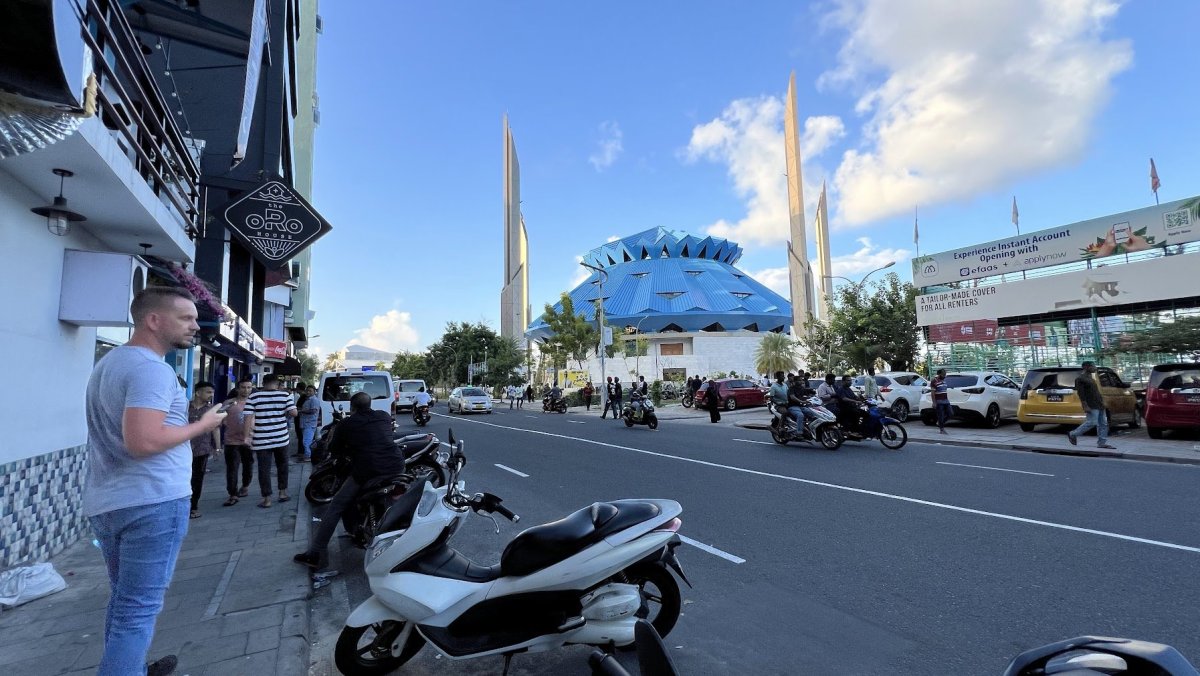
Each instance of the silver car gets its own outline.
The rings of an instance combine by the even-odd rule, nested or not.
[[[492,413],[492,399],[483,388],[475,387],[459,387],[452,391],[448,399],[448,406],[451,413]]]

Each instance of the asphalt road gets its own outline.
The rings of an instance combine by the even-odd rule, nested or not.
[[[911,443],[899,451],[888,451],[876,442],[849,443],[834,453],[801,444],[775,446],[767,433],[707,423],[707,417],[663,422],[657,431],[588,417],[499,409],[492,415],[448,418],[440,405],[429,428],[447,441],[449,427],[466,442],[468,491],[492,491],[522,517],[520,528],[556,519],[595,500],[647,497],[675,498],[684,506],[682,535],[709,547],[684,546],[678,553],[694,589],[684,588],[684,615],[666,641],[683,674],[912,673],[1000,673],[1011,657],[1030,647],[1088,633],[1167,642],[1200,663],[1200,583],[1200,467]],[[331,551],[342,574],[332,586],[317,593],[318,654],[332,644],[344,613],[371,594],[361,571],[362,552],[344,546]],[[502,521],[499,536],[486,519],[471,519],[454,541],[460,552],[491,565],[519,528]],[[515,657],[512,674],[586,674],[587,648]],[[428,646],[401,673],[500,674],[501,658],[452,663]]]

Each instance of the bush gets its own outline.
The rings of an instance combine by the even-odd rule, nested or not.
[[[652,402],[656,408],[661,405],[662,397],[662,381],[656,379],[652,384],[649,390],[649,394]]]

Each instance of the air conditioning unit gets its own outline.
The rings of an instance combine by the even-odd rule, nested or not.
[[[134,296],[147,285],[148,264],[135,255],[119,253],[72,250],[64,251],[64,261],[60,300],[59,321],[81,326],[132,326],[133,322],[129,309]]]

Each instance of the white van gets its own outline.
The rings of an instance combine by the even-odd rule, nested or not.
[[[322,412],[322,424],[327,424],[331,421],[334,407],[350,412],[350,397],[359,392],[366,392],[371,395],[373,409],[387,412],[391,414],[395,414],[395,391],[391,375],[384,371],[379,371],[356,369],[341,369],[323,373],[317,388]]]
[[[404,410],[411,411],[415,401],[415,395],[423,387],[428,392],[425,381],[421,379],[396,379],[394,382],[395,387],[396,407],[397,412]]]

